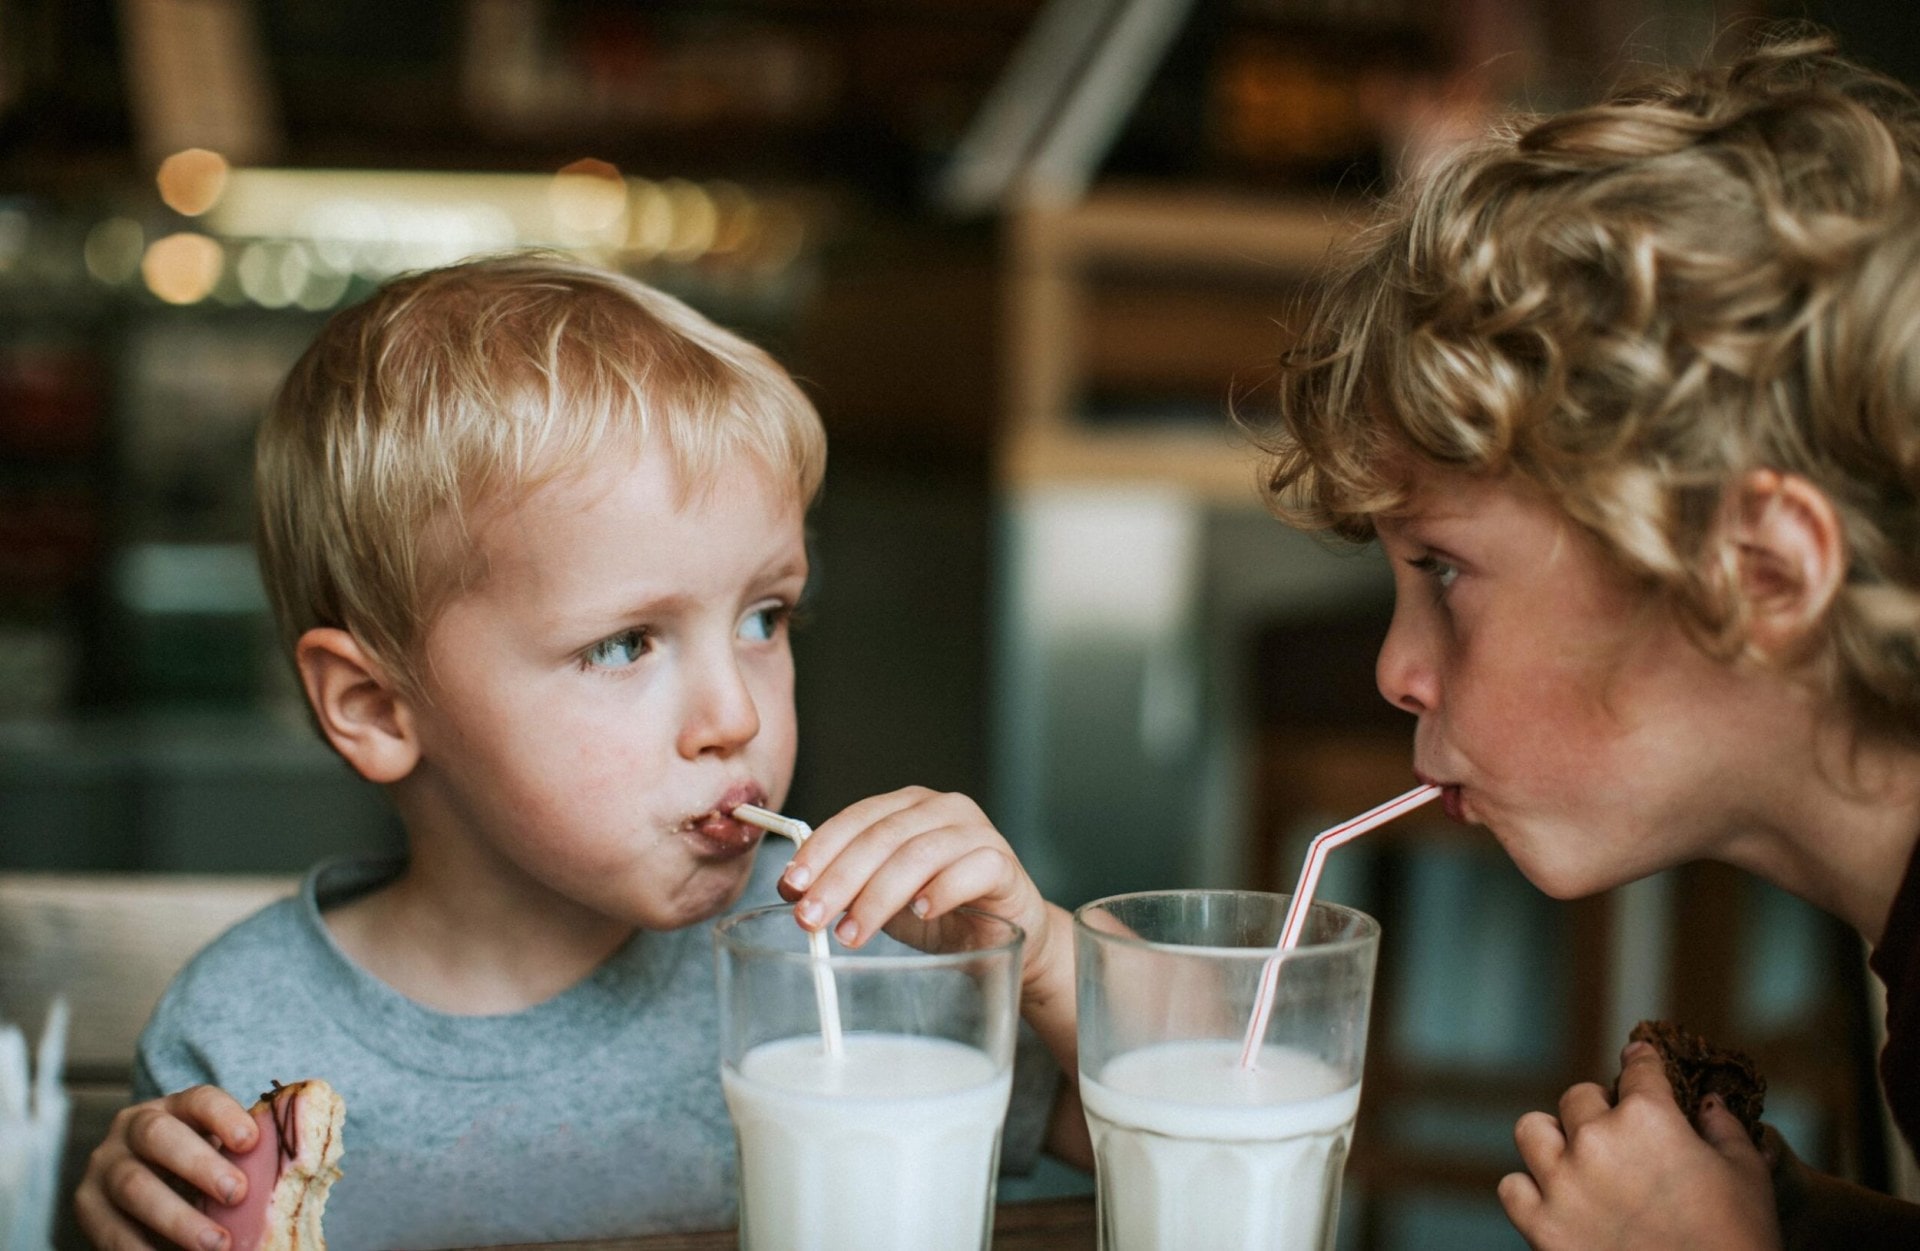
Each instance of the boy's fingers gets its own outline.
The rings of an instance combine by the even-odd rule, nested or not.
[[[908,909],[924,921],[939,917],[964,904],[980,903],[999,893],[1011,857],[997,848],[974,845],[964,830],[932,831],[901,850],[919,851],[928,844],[935,867],[930,874],[923,864],[911,862],[903,853],[882,866],[849,910],[849,920],[854,921],[863,940]]]
[[[827,878],[809,895],[827,902],[828,892],[850,894],[842,906],[848,914],[839,932],[843,941],[862,942],[916,900],[930,882],[951,865],[964,857],[973,840],[965,830],[949,827],[913,831],[897,840],[883,836],[860,842],[835,861]]]
[[[1010,852],[994,846],[981,846],[973,849],[940,871],[917,892],[917,899],[925,900],[926,906],[921,915],[926,918],[939,917],[963,905],[975,903],[1003,893],[1015,862]]]
[[[1745,1126],[1725,1106],[1719,1096],[1708,1096],[1702,1103],[1698,1120],[1701,1135],[1724,1156],[1737,1162],[1756,1161],[1764,1164],[1759,1149],[1754,1144]]]
[[[814,845],[824,842],[821,833],[808,840],[806,848],[812,880],[805,890],[810,901],[818,901],[829,916],[847,907],[883,864],[907,847],[924,860],[922,882],[939,867],[931,848],[919,846],[928,834],[960,824],[946,816],[945,796],[925,791],[922,800],[880,816],[847,836],[845,826],[836,832],[839,843],[827,843],[817,852]]]
[[[150,1163],[190,1184],[194,1189],[230,1203],[240,1199],[246,1182],[241,1171],[187,1123],[154,1106],[134,1115],[127,1124],[126,1141],[137,1160],[131,1161],[144,1172]]]
[[[1762,1140],[1758,1150],[1769,1171],[1773,1172],[1779,1169],[1784,1161],[1797,1167],[1798,1161],[1776,1128],[1762,1121],[1761,1126]]]
[[[834,865],[845,848],[874,825],[911,808],[923,799],[922,788],[909,788],[862,800],[841,811],[813,830],[812,834],[796,849],[780,880],[782,896],[796,901],[815,885],[826,869]]]
[[[115,1207],[142,1226],[185,1248],[198,1248],[202,1251],[219,1251],[228,1246],[230,1239],[222,1227],[192,1206],[139,1160],[128,1157],[116,1163],[103,1180],[103,1188]]]
[[[222,1088],[210,1085],[199,1085],[168,1097],[161,1103],[173,1115],[193,1126],[214,1133],[224,1146],[237,1151],[251,1148],[257,1136],[258,1127],[251,1113]]]
[[[795,912],[803,925],[814,928],[852,907],[856,899],[884,863],[898,852],[900,845],[910,837],[907,826],[889,825],[885,819],[879,824],[868,828],[864,836],[843,847],[824,862],[815,857],[810,878]]]
[[[1516,1123],[1514,1133],[1515,1144],[1528,1171],[1536,1177],[1541,1176],[1565,1154],[1566,1138],[1559,1122],[1550,1114],[1539,1111],[1525,1113]]]
[[[99,1251],[155,1251],[151,1243],[139,1231],[116,1211],[100,1189],[83,1186],[75,1196],[74,1209],[78,1224],[88,1243]]]
[[[817,827],[796,856],[796,860],[804,860],[818,870],[819,865],[835,857],[841,849],[864,831],[897,814],[914,807],[937,793],[922,787],[909,787],[861,800],[842,810]]]
[[[1534,1178],[1522,1171],[1503,1176],[1497,1186],[1497,1195],[1509,1219],[1523,1235],[1533,1224],[1536,1216],[1543,1204],[1544,1198]]]
[[[1559,1115],[1564,1132],[1570,1135],[1586,1124],[1612,1110],[1613,1105],[1608,1099],[1605,1091],[1597,1084],[1588,1082],[1577,1084],[1566,1091],[1559,1100]]]
[[[1674,1103],[1672,1088],[1666,1075],[1664,1062],[1657,1050],[1644,1043],[1634,1043],[1623,1054],[1623,1063],[1618,1085],[1620,1101],[1624,1102],[1629,1097],[1654,1098],[1670,1104]]]

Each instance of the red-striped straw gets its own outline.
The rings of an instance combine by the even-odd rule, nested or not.
[[[1280,969],[1286,953],[1297,945],[1328,853],[1336,847],[1353,840],[1441,795],[1442,788],[1428,783],[1320,833],[1310,843],[1300,879],[1288,907],[1276,954],[1266,962],[1256,1003],[1244,1042],[1240,1065],[1244,1070],[1253,1068],[1272,1013]]]

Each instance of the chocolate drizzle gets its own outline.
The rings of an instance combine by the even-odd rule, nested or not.
[[[276,1079],[272,1079],[272,1090],[261,1093],[260,1100],[268,1103],[277,1138],[277,1154],[283,1166],[296,1158],[298,1147],[298,1123],[297,1118],[298,1086],[288,1087]],[[286,1099],[280,1097],[284,1092]]]

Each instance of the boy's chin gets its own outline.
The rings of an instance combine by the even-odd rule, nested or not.
[[[631,918],[634,924],[646,929],[665,931],[703,923],[726,913],[745,894],[756,856],[749,855],[717,862],[704,862],[681,885],[672,897],[657,905],[643,908],[640,915]]]
[[[1578,866],[1549,863],[1510,853],[1510,857],[1527,880],[1544,894],[1559,901],[1573,901],[1597,895],[1623,883],[1612,876],[1601,877]]]

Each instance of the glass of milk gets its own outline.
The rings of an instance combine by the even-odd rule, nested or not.
[[[813,956],[789,905],[774,905],[723,919],[715,928],[721,1010],[722,1084],[738,1141],[740,1169],[740,1247],[747,1251],[983,1251],[989,1246],[1001,1129],[1008,1107],[1017,1024],[1022,930],[1010,923],[966,908],[928,923],[904,913],[858,951],[837,946],[824,962]],[[840,1019],[839,1051],[831,1051],[822,1032],[818,967],[826,964]]]
[[[1314,903],[1301,938],[1279,968],[1275,1006],[1251,1068],[1241,1062],[1265,963],[1274,957],[1290,897],[1249,891],[1175,890],[1120,895],[1088,903],[1075,913],[1080,1085],[1094,1148],[1101,1251],[1325,1251],[1333,1246],[1341,1181],[1359,1097],[1379,928],[1375,919],[1347,907]]]

